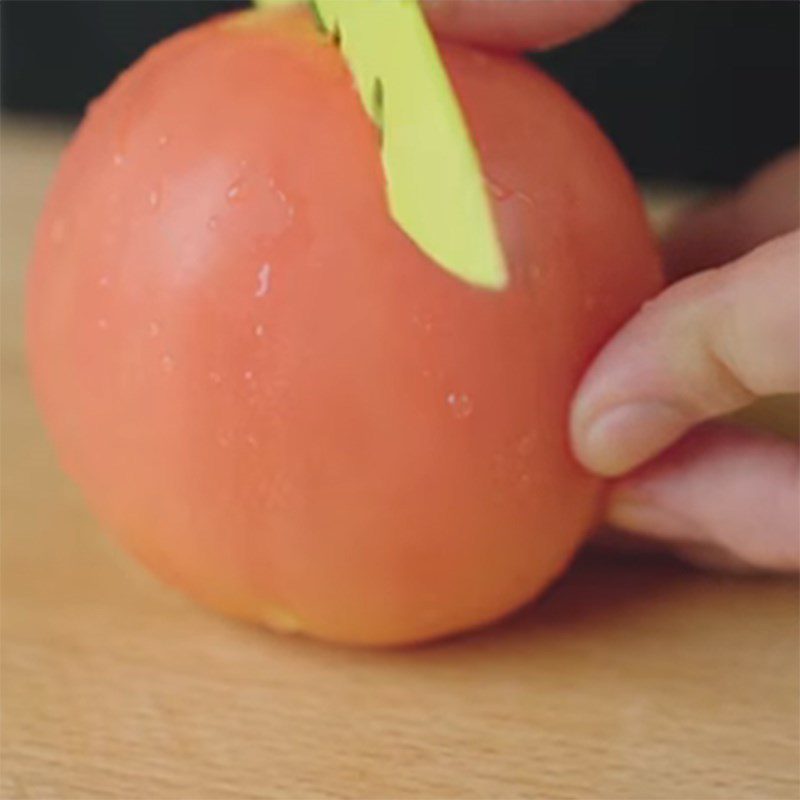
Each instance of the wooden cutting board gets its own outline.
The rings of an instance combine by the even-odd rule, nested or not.
[[[23,272],[43,191],[68,131],[55,125],[7,117],[2,134],[2,797],[66,800],[89,798],[212,800],[219,798],[482,798],[692,799],[798,798],[799,656],[797,583],[789,579],[715,577],[666,561],[586,557],[539,604],[487,631],[428,647],[391,652],[360,652],[275,636],[207,613],[158,584],[107,542],[57,466],[33,407],[25,375],[21,333]]]

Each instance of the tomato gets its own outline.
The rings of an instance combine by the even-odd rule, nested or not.
[[[476,288],[447,273],[424,255],[388,215],[377,131],[364,113],[339,50],[320,34],[305,11],[228,15],[181,33],[156,46],[94,103],[62,161],[39,226],[29,282],[27,318],[31,372],[38,401],[64,467],[82,488],[92,509],[122,544],[163,578],[210,606],[272,627],[350,643],[389,644],[423,640],[484,624],[529,601],[562,570],[599,514],[603,486],[577,466],[567,443],[567,409],[581,372],[605,339],[661,284],[658,258],[634,184],[596,125],[557,85],[522,60],[443,43],[440,49],[479,151],[508,260],[511,282],[502,292]]]

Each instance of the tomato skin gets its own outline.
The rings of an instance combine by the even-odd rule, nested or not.
[[[393,644],[427,639],[488,623],[533,598],[562,570],[599,512],[602,484],[579,469],[566,439],[568,403],[583,369],[602,343],[662,283],[657,256],[632,180],[590,118],[555,84],[521,60],[442,43],[442,53],[480,152],[510,264],[511,284],[501,293],[474,288],[435,266],[387,216],[377,134],[361,108],[340,53],[320,36],[304,11],[227,16],[179,34],[154,48],[95,103],[63,158],[40,223],[29,281],[27,318],[30,364],[37,399],[64,466],[83,489],[90,505],[120,542],[165,579],[209,605],[271,626],[350,643]]]

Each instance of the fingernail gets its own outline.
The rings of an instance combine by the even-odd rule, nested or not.
[[[610,476],[622,474],[644,462],[681,436],[689,426],[687,415],[679,409],[661,401],[641,401],[613,407],[602,412],[587,424],[582,435],[578,437],[578,456],[591,470]]]

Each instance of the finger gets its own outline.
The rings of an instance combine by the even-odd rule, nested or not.
[[[544,49],[576,38],[606,24],[629,8],[636,0],[572,0],[568,2],[555,2],[549,0],[423,0],[423,5],[432,27],[444,37],[495,48],[511,50]]]
[[[800,565],[800,460],[796,446],[779,438],[719,425],[707,425],[694,431],[656,460],[618,482],[612,490],[608,512],[609,521],[620,528],[680,546],[690,558],[719,566],[746,564],[757,568],[773,570],[797,570]]]
[[[666,239],[664,251],[668,274],[674,278],[702,269],[720,265],[740,256],[762,243],[800,227],[800,151],[792,151],[777,159],[756,173],[740,189],[724,198],[690,211],[680,219]]]
[[[589,469],[604,475],[619,475],[646,461],[676,440],[698,422],[744,407],[755,397],[797,391],[800,380],[800,345],[798,333],[800,322],[800,235],[793,233],[774,240],[724,268],[700,273],[671,286],[629,321],[597,357],[584,378],[572,405],[571,430],[575,454]]]

